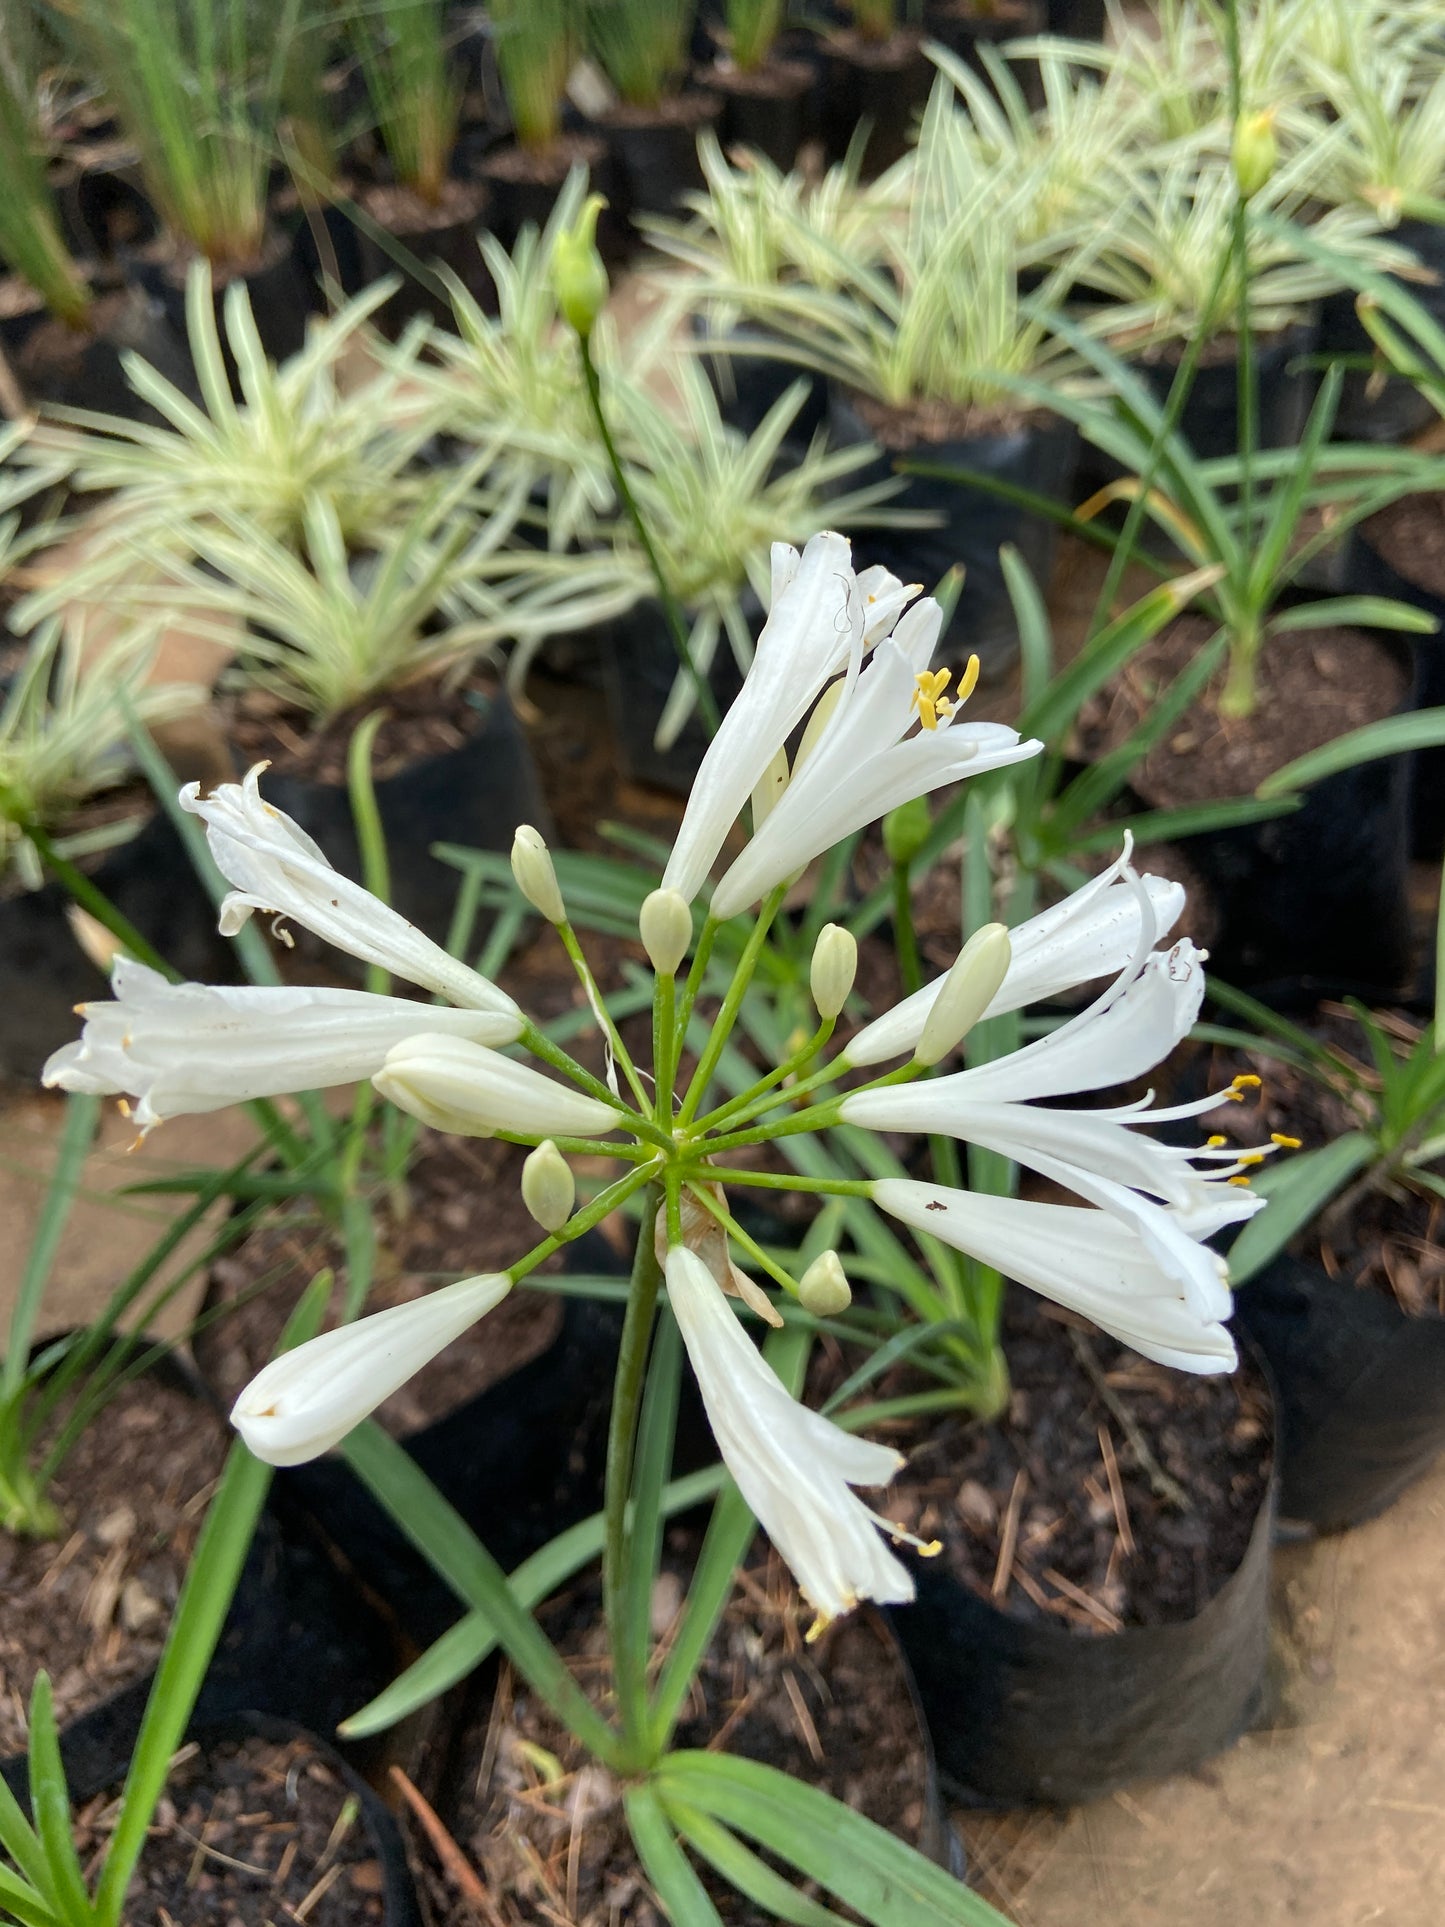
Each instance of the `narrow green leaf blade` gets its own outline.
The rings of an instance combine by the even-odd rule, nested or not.
[[[1363,1132],[1351,1132],[1320,1148],[1292,1156],[1265,1172],[1256,1182],[1258,1193],[1268,1199],[1267,1208],[1248,1220],[1229,1253],[1231,1283],[1238,1288],[1261,1270],[1369,1163],[1374,1153],[1373,1141]]]
[[[673,1927],[722,1927],[721,1920],[696,1873],[678,1843],[673,1828],[653,1788],[643,1783],[629,1788],[625,1801],[628,1823],[642,1864]]]
[[[1260,783],[1255,794],[1262,800],[1277,799],[1308,788],[1327,777],[1368,761],[1445,744],[1445,706],[1393,716],[1368,724],[1290,762]]]

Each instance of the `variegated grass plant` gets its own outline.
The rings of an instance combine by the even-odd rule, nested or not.
[[[578,55],[581,32],[581,0],[494,0],[490,8],[498,72],[519,145],[531,151],[543,151],[560,137],[567,80]]]
[[[442,199],[460,121],[461,84],[449,57],[448,10],[444,0],[354,0],[348,20],[381,140],[396,181],[433,207]]]
[[[1359,43],[1342,70],[1314,62],[1307,68],[1317,84],[1318,105],[1286,122],[1287,137],[1321,154],[1311,185],[1316,198],[1334,205],[1367,209],[1387,229],[1408,218],[1445,223],[1445,48],[1438,52],[1431,72],[1409,50]]]

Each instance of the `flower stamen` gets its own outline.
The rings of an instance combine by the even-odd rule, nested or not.
[[[924,730],[933,731],[937,729],[940,715],[948,719],[956,706],[945,698],[944,693],[952,678],[948,668],[936,671],[923,670],[917,674],[914,704],[918,711],[920,723]]]

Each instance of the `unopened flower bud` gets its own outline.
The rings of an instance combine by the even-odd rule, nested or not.
[[[1234,131],[1231,160],[1239,195],[1246,201],[1254,197],[1269,181],[1278,163],[1278,145],[1274,129],[1275,110],[1267,109],[1241,116]]]
[[[560,925],[568,920],[550,852],[540,833],[529,824],[517,827],[511,853],[511,867],[519,889],[528,902],[551,924]]]
[[[572,1171],[553,1141],[548,1138],[529,1153],[523,1164],[521,1182],[523,1202],[534,1219],[548,1232],[558,1232],[571,1216],[575,1205],[576,1187]]]
[[[836,1019],[841,1012],[851,991],[857,970],[858,946],[853,934],[841,926],[829,923],[820,931],[811,960],[810,979],[811,993],[820,1017],[827,1022]]]
[[[693,934],[692,912],[686,898],[676,889],[662,888],[652,892],[643,903],[639,917],[639,928],[642,942],[655,971],[662,976],[674,975],[689,949]]]
[[[526,1136],[591,1136],[618,1128],[622,1118],[610,1105],[546,1076],[522,1062],[457,1036],[419,1033],[394,1046],[371,1081],[379,1094],[431,1127],[454,1135],[489,1136],[503,1130]]]
[[[914,1055],[917,1062],[933,1066],[957,1046],[983,1015],[1002,985],[1011,957],[1011,942],[1006,925],[992,922],[976,931],[960,952],[941,987],[927,1019]]]
[[[885,814],[882,827],[885,852],[893,866],[901,866],[912,862],[922,849],[931,828],[931,818],[927,797],[919,796]]]
[[[603,196],[594,193],[586,199],[573,226],[558,236],[553,255],[553,284],[558,306],[566,322],[586,341],[609,296],[608,274],[594,240],[599,212],[607,205]]]
[[[828,1249],[811,1263],[799,1281],[799,1304],[816,1318],[836,1317],[848,1308],[852,1300],[851,1289],[843,1266],[836,1250]]]

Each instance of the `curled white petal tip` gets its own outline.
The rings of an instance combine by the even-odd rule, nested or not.
[[[888,1528],[855,1496],[852,1486],[884,1486],[903,1462],[889,1447],[850,1435],[793,1399],[741,1326],[706,1263],[686,1246],[668,1250],[665,1268],[668,1293],[724,1463],[810,1603],[825,1621],[847,1612],[862,1599],[901,1604],[914,1596],[913,1580],[882,1539]]]
[[[482,1044],[506,1044],[516,1035],[513,1019],[503,1012],[473,1009],[443,1009],[357,990],[292,986],[216,986],[173,984],[143,964],[121,956],[112,973],[113,1000],[85,1004],[82,1037],[52,1054],[41,1074],[45,1086],[101,1094],[125,1094],[134,1101],[133,1117],[143,1132],[169,1117],[213,1111],[235,1103],[359,1081],[379,1070],[393,1045],[424,1028]]]
[[[204,798],[196,782],[180,790],[180,806],[204,820],[209,847],[219,869],[233,888],[221,907],[220,926],[223,934],[234,935],[255,911],[290,919],[343,950],[432,991],[455,1005],[506,1014],[515,1021],[514,1036],[520,1036],[524,1024],[516,1003],[499,988],[457,960],[378,898],[334,869],[316,842],[290,817],[262,798],[258,781],[267,764],[254,765],[241,784],[222,784]]]
[[[505,1274],[487,1274],[460,1281],[412,1303],[395,1306],[321,1335],[272,1360],[240,1394],[231,1412],[231,1422],[255,1457],[280,1467],[302,1464],[330,1450],[381,1403],[507,1295],[513,1281]]]
[[[458,1135],[486,1136],[499,1131],[538,1137],[594,1136],[620,1127],[620,1110],[489,1048],[444,1035],[421,1033],[407,1038],[392,1048],[372,1083],[384,1097],[436,1129]]]

